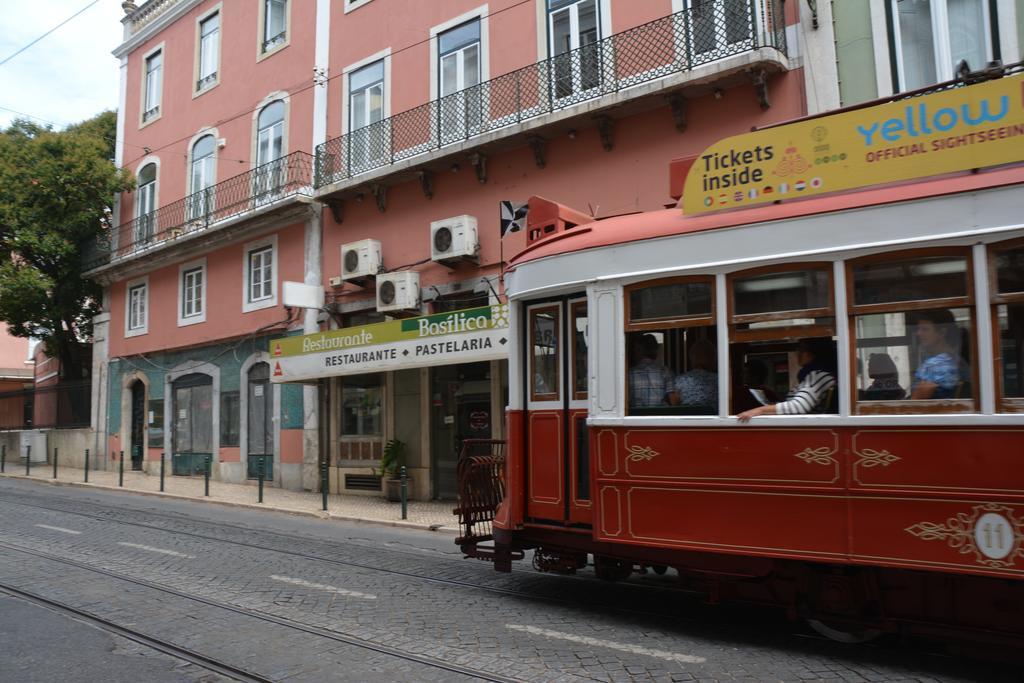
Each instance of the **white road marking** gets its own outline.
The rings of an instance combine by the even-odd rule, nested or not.
[[[602,647],[629,653],[649,656],[670,661],[698,664],[706,662],[706,658],[697,656],[676,653],[606,640],[566,633],[533,626],[512,624],[506,624],[505,627],[509,629],[546,637],[569,641],[592,646]]]
[[[70,529],[54,526],[42,524],[35,524],[34,526],[51,530],[65,533],[75,535],[80,535],[82,532]]]
[[[185,554],[170,550],[153,547],[145,545],[126,542],[117,542],[120,545],[162,554],[189,559],[195,559],[195,556]]]
[[[276,575],[271,575],[270,579],[307,588],[311,588],[325,591],[348,597],[360,598],[371,600],[377,599],[376,595],[344,589],[328,585],[310,582],[300,579]]]

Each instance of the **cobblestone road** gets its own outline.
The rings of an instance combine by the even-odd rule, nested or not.
[[[672,587],[669,577],[650,576],[619,584],[601,583],[585,570],[579,577],[544,576],[522,566],[509,575],[495,573],[489,564],[461,559],[449,536],[331,522],[114,493],[47,487],[28,481],[3,480],[0,491],[0,584],[39,595],[275,680],[470,680],[468,673],[530,681],[1017,681],[1019,670],[931,653],[927,647],[890,642],[868,646],[841,646],[812,636],[774,611],[706,606]],[[10,627],[0,613],[0,630]],[[460,666],[462,673],[439,667]]]

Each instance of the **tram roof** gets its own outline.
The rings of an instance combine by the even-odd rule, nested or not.
[[[511,267],[550,256],[657,238],[796,218],[973,191],[1024,183],[1024,163],[1011,166],[971,173],[966,173],[869,189],[777,203],[750,208],[693,216],[684,215],[679,208],[667,209],[613,217],[579,225],[545,237],[530,244],[509,261]]]

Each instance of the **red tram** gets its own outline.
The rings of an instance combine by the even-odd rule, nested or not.
[[[772,203],[738,201],[726,211],[691,214],[677,208],[595,221],[563,206],[534,197],[523,243],[506,276],[512,340],[506,457],[467,458],[461,465],[463,550],[505,571],[530,548],[540,570],[571,571],[592,559],[598,576],[624,579],[638,567],[675,568],[683,582],[717,599],[781,605],[834,638],[853,639],[888,630],[955,629],[988,639],[1020,642],[1024,627],[1024,144],[1005,140],[1015,160],[956,172],[925,161],[929,177]],[[808,362],[799,341],[811,339],[832,348],[834,380],[809,411],[736,418],[753,405],[772,405],[803,379],[799,364]],[[1024,134],[1024,73],[1002,79],[1015,96],[993,140]],[[682,196],[684,162],[673,169],[673,197]],[[815,140],[841,122],[820,117]],[[492,532],[485,509],[488,495],[496,501]],[[776,137],[797,136],[797,131],[778,129]]]

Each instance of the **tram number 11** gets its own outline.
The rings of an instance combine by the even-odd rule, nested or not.
[[[1008,556],[1014,545],[1014,530],[1010,523],[1004,516],[994,513],[986,513],[979,518],[974,526],[975,543],[982,554],[989,558],[999,560]]]

